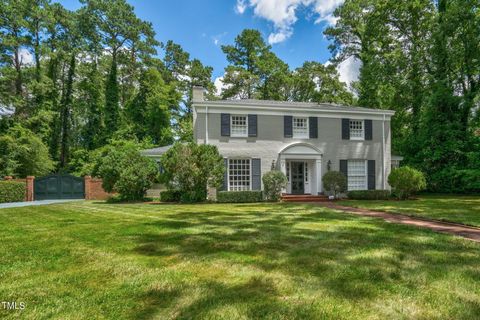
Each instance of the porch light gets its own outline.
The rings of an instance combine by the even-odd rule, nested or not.
[[[331,160],[328,160],[327,165],[327,171],[331,171]]]

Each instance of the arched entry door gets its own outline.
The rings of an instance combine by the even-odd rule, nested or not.
[[[322,193],[322,184],[321,180],[322,172],[322,152],[315,146],[308,143],[293,143],[283,148],[279,153],[280,168],[286,175],[288,179],[287,187],[283,192],[290,194],[311,194],[316,195]]]

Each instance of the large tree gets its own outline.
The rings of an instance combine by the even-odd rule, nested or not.
[[[447,186],[457,184],[462,174],[455,171],[460,168],[471,167],[479,151],[474,134],[478,112],[479,56],[480,32],[479,5],[478,1],[446,1],[416,0],[412,1],[348,0],[334,12],[338,20],[336,25],[327,29],[326,34],[333,41],[331,49],[338,62],[353,56],[362,62],[358,86],[359,104],[365,107],[394,109],[396,114],[392,121],[392,145],[394,152],[399,152],[405,156],[405,161],[425,171],[432,189],[447,190]]]
[[[292,101],[299,101],[325,103],[334,103],[348,105],[354,104],[354,96],[347,88],[346,84],[340,81],[335,65],[332,64],[326,65],[313,61],[307,61],[300,67],[295,70],[292,74],[291,97]]]
[[[165,145],[171,143],[173,139],[172,133],[170,129],[171,115],[169,107],[174,102],[175,96],[171,95],[171,87],[164,82],[159,71],[153,68],[149,68],[142,73],[139,90],[137,94],[129,105],[127,111],[127,115],[133,127],[133,132],[139,141],[147,139],[156,145]]]
[[[266,44],[262,36],[258,30],[248,29],[244,29],[235,39],[234,45],[226,45],[222,46],[222,50],[225,54],[229,65],[225,69],[225,75],[223,81],[225,88],[222,93],[223,98],[229,98],[233,97],[250,99],[254,98],[265,99],[285,100],[285,95],[282,95],[280,90],[284,85],[285,81],[288,76],[288,66],[273,53],[270,46]]]
[[[104,50],[108,51],[111,59],[108,73],[106,77],[105,88],[105,138],[110,138],[115,131],[119,128],[121,117],[121,112],[118,73],[118,65],[120,60],[128,70],[131,66],[126,63],[133,64],[145,54],[152,54],[156,53],[155,47],[158,43],[154,38],[155,34],[151,25],[139,19],[135,14],[132,6],[128,4],[125,0],[85,0],[83,1],[87,6],[87,14],[91,15],[94,21],[96,34],[103,46]],[[120,59],[126,56],[131,59]]]

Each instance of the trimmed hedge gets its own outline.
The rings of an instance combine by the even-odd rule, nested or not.
[[[221,191],[217,193],[217,202],[222,203],[240,203],[259,202],[263,202],[263,191]]]
[[[167,190],[165,191],[161,191],[160,194],[160,200],[163,202],[180,202],[181,196],[181,192],[177,190]]]
[[[24,182],[8,181],[0,181],[0,203],[15,202],[20,202],[25,201],[26,185]]]
[[[388,190],[356,190],[354,191],[349,191],[347,194],[348,198],[354,200],[386,200],[390,198],[392,193]]]
[[[207,196],[206,190],[199,190],[195,191],[189,191],[181,192],[180,198],[180,202],[183,203],[191,203],[202,202],[206,200],[206,196]]]

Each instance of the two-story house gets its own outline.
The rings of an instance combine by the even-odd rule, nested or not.
[[[196,142],[216,145],[225,162],[224,190],[234,191],[262,189],[262,174],[273,169],[278,169],[285,173],[288,179],[287,194],[311,194],[315,195],[323,193],[322,176],[329,170],[341,171],[348,177],[348,190],[389,189],[387,178],[391,168],[391,138],[390,121],[395,111],[341,106],[333,104],[252,100],[229,100],[205,101],[203,95],[204,89],[196,86],[193,90],[193,109],[194,137]]]

